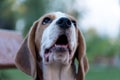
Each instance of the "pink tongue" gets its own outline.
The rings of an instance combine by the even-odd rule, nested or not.
[[[49,60],[49,53],[46,53],[44,56],[46,61],[48,62]]]
[[[44,55],[46,59],[47,58],[49,57],[49,56],[48,52],[47,54]]]

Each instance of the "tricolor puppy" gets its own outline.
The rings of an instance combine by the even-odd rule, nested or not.
[[[35,79],[33,80],[84,80],[85,75],[88,69],[88,63],[86,55],[86,51],[84,39],[82,34],[78,28],[76,20],[72,17],[64,13],[58,12],[54,12],[56,13],[50,13],[43,16],[39,19],[40,20],[35,21],[28,34],[26,38],[23,42],[16,56],[16,66],[21,70]],[[77,64],[78,61],[78,66]]]

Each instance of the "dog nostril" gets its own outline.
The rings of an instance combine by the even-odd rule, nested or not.
[[[61,18],[57,21],[57,23],[56,24],[60,27],[64,29],[69,29],[67,28],[71,27],[71,21],[67,18],[63,18],[65,17]]]
[[[71,21],[69,20],[67,20],[66,24],[69,26],[71,26]]]
[[[61,19],[59,20],[58,20],[57,24],[59,25],[63,23],[64,21],[65,20]]]

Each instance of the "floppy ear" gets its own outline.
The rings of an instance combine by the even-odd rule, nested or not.
[[[31,31],[30,29],[29,33],[21,45],[18,51],[15,59],[16,65],[18,68],[27,74],[33,77],[34,78],[35,78],[37,73],[36,70],[36,56],[35,41],[35,33],[38,23],[39,22],[35,22],[31,28]]]
[[[86,53],[86,47],[83,35],[82,34],[78,28],[78,48],[77,46],[76,54],[75,54],[79,64],[78,63],[78,68],[77,79],[75,80],[84,80],[85,75],[89,67],[87,58]]]

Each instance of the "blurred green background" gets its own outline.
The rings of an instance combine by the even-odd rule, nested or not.
[[[74,8],[73,5],[73,3],[74,5],[76,0],[0,0],[0,29],[1,29],[15,30],[23,34],[24,37],[27,33],[28,33],[29,29],[34,21],[36,20],[44,14],[48,12],[59,11],[61,11],[69,14],[75,16],[80,22],[83,18],[85,13],[86,15],[87,11],[86,9],[80,10]],[[112,38],[106,35],[99,35],[99,33],[93,27],[83,31],[81,26],[80,28],[83,33],[85,37],[87,50],[87,54],[89,61],[90,65],[90,69],[86,76],[86,80],[120,80],[120,30],[119,30],[117,37]],[[31,80],[33,79],[20,71],[16,69],[3,69],[5,70],[0,69],[0,80]],[[120,29],[120,25],[119,28]]]

